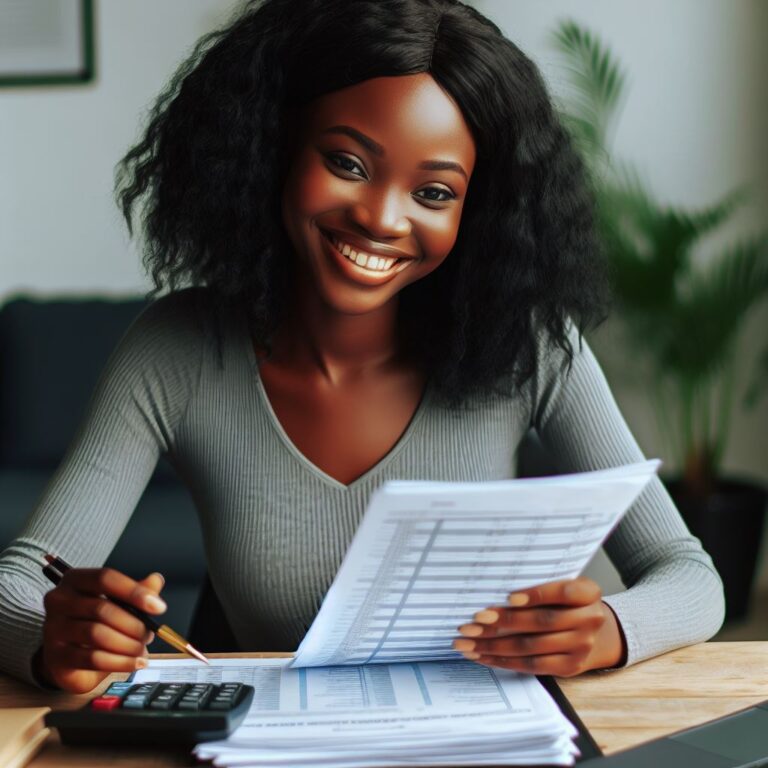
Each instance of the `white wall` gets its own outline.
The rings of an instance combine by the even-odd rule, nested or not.
[[[97,81],[90,86],[0,90],[0,301],[14,292],[134,294],[150,287],[112,199],[114,165],[138,136],[142,117],[166,80],[200,35],[226,21],[237,0],[96,0]],[[765,227],[768,207],[768,152],[763,144],[768,131],[768,3],[763,0],[648,0],[475,0],[474,5],[494,20],[506,34],[538,62],[556,94],[565,82],[547,38],[559,18],[571,17],[597,31],[621,58],[629,74],[629,97],[615,139],[615,153],[638,164],[662,200],[693,206],[706,205],[742,183],[755,184],[755,198],[719,240]],[[738,414],[725,465],[729,470],[768,480],[768,399],[752,414]],[[644,394],[624,385],[611,357],[610,328],[594,342],[608,370],[618,399],[643,448],[650,454],[662,454]],[[753,319],[748,345],[764,341],[768,310]],[[761,579],[768,586],[768,560],[765,556]],[[716,249],[717,241],[701,251],[702,260]]]
[[[225,22],[237,2],[231,0],[96,0],[97,79],[92,85],[0,90],[0,300],[16,290],[45,294],[63,292],[138,293],[149,287],[112,196],[114,165],[138,137],[142,118],[162,86],[201,35]]]

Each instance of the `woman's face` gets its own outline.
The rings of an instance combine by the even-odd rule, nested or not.
[[[298,258],[298,265],[327,305],[343,313],[360,314],[382,306],[407,285],[429,274],[442,263],[455,243],[467,190],[475,161],[475,143],[458,107],[427,73],[407,76],[374,78],[316,99],[305,111],[283,194],[283,221]]]

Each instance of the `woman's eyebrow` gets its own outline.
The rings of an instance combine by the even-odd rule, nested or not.
[[[356,129],[346,125],[338,125],[323,130],[322,134],[340,134],[348,136],[376,155],[380,157],[385,155],[385,151],[382,146],[366,135]],[[443,160],[428,160],[420,163],[418,167],[425,170],[447,170],[456,172],[463,176],[465,180],[468,180],[467,174],[459,163],[453,161]]]
[[[326,129],[321,132],[324,134],[333,133],[347,135],[378,156],[383,156],[385,152],[384,148],[372,139],[359,131],[349,126],[343,125],[338,125]]]
[[[422,161],[418,167],[425,170],[445,170],[454,171],[460,174],[467,181],[469,180],[466,173],[460,164],[452,161],[442,160]]]

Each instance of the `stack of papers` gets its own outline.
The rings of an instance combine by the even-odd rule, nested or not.
[[[319,613],[293,659],[216,660],[210,669],[185,660],[155,661],[134,677],[138,681],[240,681],[256,687],[255,701],[245,721],[227,740],[197,745],[195,754],[220,766],[340,766],[361,768],[400,765],[572,765],[579,753],[572,740],[577,733],[536,677],[470,663],[451,647],[459,625],[471,622],[474,612],[505,603],[508,593],[550,581],[577,577],[658,469],[658,460],[614,469],[550,478],[473,483],[387,482],[374,495]]]
[[[135,681],[242,682],[255,686],[254,704],[242,725],[226,740],[199,744],[193,752],[199,759],[212,759],[215,766],[321,766],[331,767],[415,765],[521,765],[542,764],[572,765],[578,752],[572,741],[577,732],[535,677],[485,667],[464,661],[292,669],[289,659],[217,659],[206,669],[182,659],[156,660],[135,675]]]

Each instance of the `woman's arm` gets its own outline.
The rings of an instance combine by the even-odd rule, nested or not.
[[[158,300],[135,321],[110,358],[96,388],[87,413],[64,458],[18,537],[14,539],[0,556],[0,670],[37,685],[31,666],[32,656],[41,644],[45,614],[42,597],[52,588],[40,570],[45,552],[54,552],[77,567],[102,566],[128,522],[148,482],[160,454],[173,450],[174,428],[183,415],[198,379],[201,358],[202,338],[188,314],[189,291]]]
[[[607,541],[604,548],[628,588],[625,592],[603,597],[602,601],[613,611],[626,641],[626,665],[680,647],[709,639],[721,626],[724,616],[724,598],[721,580],[699,540],[691,535],[661,482],[655,477]],[[532,403],[533,425],[562,472],[585,471],[641,461],[644,457],[620,413],[599,365],[585,341],[579,351],[576,335],[571,333],[575,354],[570,374],[566,376],[562,366],[563,354],[551,352],[544,360],[533,387]]]

